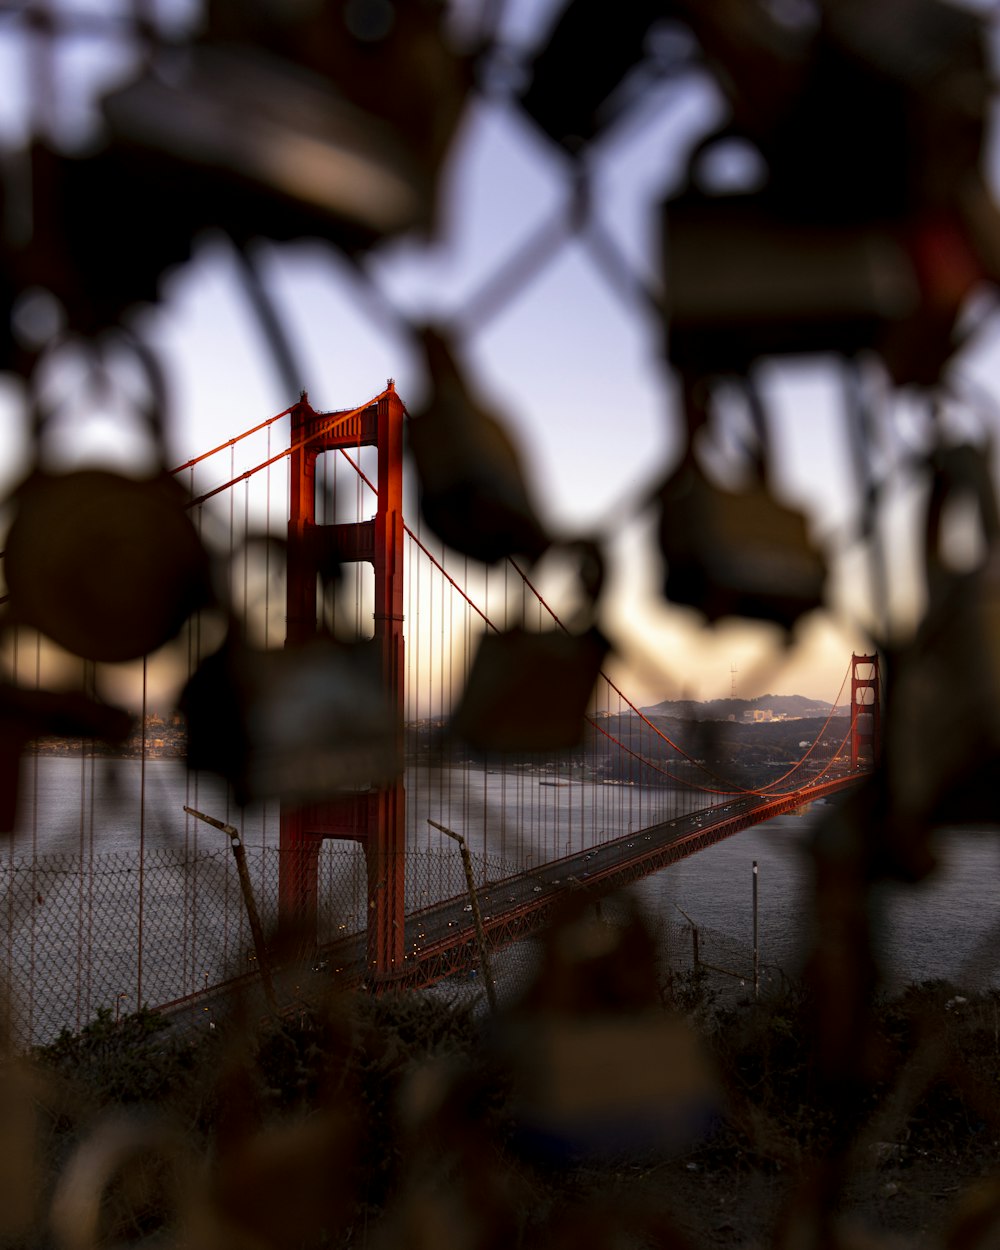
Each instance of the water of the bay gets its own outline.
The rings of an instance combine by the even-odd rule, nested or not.
[[[240,826],[247,847],[278,845],[278,806],[240,810],[230,804],[223,784],[207,776],[190,777],[179,761],[91,760],[41,756],[24,762],[18,830],[9,840],[3,856],[135,852],[141,836],[146,850],[182,848],[195,853],[225,845],[225,835],[184,816],[185,804]],[[555,786],[543,775],[507,774],[467,768],[433,776],[414,769],[407,777],[409,846],[446,852],[449,844],[426,825],[428,816],[461,829],[473,850],[515,865],[549,860],[652,822],[664,793],[635,788],[628,794],[581,780]],[[809,838],[828,805],[819,805],[751,828],[646,879],[636,889],[650,912],[661,920],[683,924],[686,917],[708,932],[717,932],[749,952],[753,935],[752,864],[757,861],[760,961],[792,973],[797,969],[811,917]],[[995,836],[982,831],[948,830],[937,837],[939,868],[921,885],[885,889],[880,897],[875,931],[883,970],[889,985],[945,977],[967,986],[994,982],[1000,950],[999,909],[996,897],[998,844]],[[679,804],[683,811],[697,802],[689,797]]]

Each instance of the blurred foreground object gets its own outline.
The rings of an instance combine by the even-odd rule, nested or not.
[[[588,914],[584,900],[574,899],[546,934],[539,972],[520,1003],[500,1026],[499,1040],[514,1069],[516,1141],[521,1151],[543,1163],[562,1164],[577,1161],[648,1156],[683,1149],[706,1134],[719,1109],[713,1072],[694,1034],[684,1021],[664,1014],[659,998],[656,944],[646,922],[633,904],[623,922],[613,925]]]
[[[5,311],[0,367],[30,370],[31,354],[10,335],[10,320],[24,294],[43,291],[56,298],[65,326],[87,335],[118,323],[134,305],[156,301],[163,271],[190,258],[193,238],[207,229],[222,229],[242,248],[251,239],[318,237],[353,255],[405,231],[433,229],[440,171],[465,105],[472,67],[445,39],[443,5],[427,0],[406,3],[242,4],[213,0],[202,35],[181,47],[152,39],[139,72],[98,100],[102,130],[86,150],[67,151],[47,137],[10,154],[4,165],[0,203],[5,249],[0,275],[0,311]]]
[[[712,622],[728,616],[773,620],[789,631],[801,615],[822,605],[826,572],[824,559],[810,541],[805,516],[775,499],[766,483],[765,449],[760,447],[749,486],[731,491],[710,482],[694,453],[694,439],[707,416],[702,400],[706,393],[705,384],[698,384],[687,393],[688,445],[680,463],[660,487],[654,499],[659,509],[659,546],[666,564],[663,592],[669,601],[698,609]]]
[[[409,444],[419,477],[422,515],[436,535],[454,550],[488,564],[507,556],[524,555],[534,562],[550,543],[539,519],[524,476],[520,454],[501,422],[472,397],[447,341],[433,329],[423,335],[432,392],[426,407],[408,425]]]
[[[188,768],[213,771],[232,784],[238,804],[272,797],[295,803],[389,784],[399,774],[399,725],[382,680],[378,643],[341,643],[323,635],[279,650],[254,650],[231,636],[220,650],[204,660],[184,688],[178,705],[188,721]]]
[[[0,682],[0,833],[12,832],[16,823],[21,755],[30,741],[43,736],[99,740],[114,745],[124,742],[132,728],[132,717],[122,709],[104,704],[79,691],[62,691],[28,690],[6,682]]]
[[[595,628],[577,636],[557,630],[532,632],[518,628],[482,636],[464,694],[452,722],[453,731],[475,749],[486,752],[541,752],[571,749],[582,741],[587,706],[609,645]]]
[[[603,0],[569,0],[530,66],[530,83],[521,96],[522,107],[551,138],[573,152],[600,133],[607,121],[609,97],[642,57],[645,36],[654,19],[669,15],[675,7],[670,0],[637,0],[611,11]]]
[[[997,823],[996,783],[1000,759],[1000,523],[988,451],[967,444],[938,450],[932,457],[932,478],[926,518],[925,555],[928,607],[913,641],[889,656],[885,758],[892,813],[905,826],[961,821]],[[940,549],[945,506],[964,497],[976,504],[986,556],[971,571],[957,571],[946,566]]]
[[[105,98],[103,107],[112,140],[111,153],[128,157],[133,175],[160,185],[175,202],[183,202],[192,231],[218,225],[240,242],[255,236],[285,240],[309,234],[325,238],[351,251],[399,231],[429,224],[431,182],[402,143],[379,119],[366,115],[320,77],[261,50],[196,45],[179,80],[151,72]]]
[[[399,151],[406,152],[428,187],[433,187],[457,126],[472,80],[472,64],[449,43],[446,27],[449,5],[443,0],[313,0],[309,3],[289,3],[284,0],[207,0],[208,38],[226,44],[263,48],[325,81],[333,92],[347,100],[365,116],[369,125],[392,134]]]
[[[603,584],[603,559],[596,545],[582,541],[570,548],[579,555],[581,583],[586,601],[570,626],[534,632],[519,627],[482,634],[462,698],[452,718],[451,731],[474,749],[485,752],[546,752],[573,749],[583,741],[588,705],[610,645],[593,621]]]
[[[15,517],[7,538],[5,565],[12,621],[32,626],[73,654],[92,661],[123,662],[146,656],[174,637],[188,618],[212,599],[208,558],[185,506],[186,494],[164,467],[163,399],[156,379],[151,376],[152,392],[140,415],[152,437],[157,463],[153,472],[140,477],[89,466],[59,473],[44,466],[41,442],[57,413],[36,402],[33,430],[37,466],[14,491]],[[100,391],[111,389],[104,362],[96,348],[93,363]],[[156,372],[149,354],[138,350],[140,361]]]
[[[703,142],[690,162],[690,186],[664,206],[669,357],[680,370],[695,374],[744,372],[760,355],[877,350],[896,384],[935,385],[956,346],[952,335],[962,304],[979,281],[999,282],[1000,219],[980,172],[991,91],[983,21],[943,0],[896,0],[876,6],[852,0],[828,0],[818,6],[814,32],[805,25],[794,36],[761,4],[738,6],[722,1],[692,9],[690,20],[733,112],[726,128]],[[763,166],[763,187],[727,195],[705,187],[705,174],[714,146],[734,142],[752,146]]]

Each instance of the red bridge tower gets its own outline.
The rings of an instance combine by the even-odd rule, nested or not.
[[[366,561],[374,566],[374,631],[386,686],[401,715],[404,679],[402,457],[404,407],[391,383],[366,409],[342,421],[330,421],[336,414],[314,412],[304,396],[291,412],[291,466],[286,645],[304,642],[317,633],[317,576],[323,560],[332,552],[341,562]],[[386,980],[402,971],[404,944],[405,791],[401,776],[392,785],[293,808],[282,805],[280,824],[279,923],[300,940],[315,941],[317,928],[318,856],[324,838],[351,839],[362,842],[367,866],[368,924],[367,956],[369,977]],[[378,457],[376,513],[371,520],[329,525],[316,524],[316,463],[320,453],[375,445]]]
[[[876,653],[871,655],[852,654],[851,673],[851,769],[874,766],[880,744],[880,688],[879,657]]]

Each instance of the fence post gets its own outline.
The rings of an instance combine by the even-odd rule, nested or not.
[[[484,975],[488,1000],[491,1012],[495,1014],[498,1007],[495,988],[486,943],[474,880],[471,859],[464,837],[432,819],[428,818],[428,824],[442,832],[459,843],[460,850],[471,904],[474,924],[481,965]]]
[[[234,827],[185,805],[185,812],[221,830],[229,835],[238,873],[241,889],[253,940],[262,985],[268,1005],[272,1010],[276,1009],[275,993],[271,977],[267,949],[247,867],[244,849],[239,831]]]
[[[753,988],[755,1001],[759,995],[759,955],[758,932],[758,862],[754,859],[752,868],[753,880],[752,896],[753,900]]]
[[[697,924],[676,902],[674,905],[687,922],[690,928],[692,936],[692,949],[693,971],[697,972],[700,966],[699,943],[699,932]]]

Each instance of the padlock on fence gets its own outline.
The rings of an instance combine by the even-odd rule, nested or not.
[[[536,560],[550,544],[534,505],[516,446],[499,419],[483,408],[469,393],[460,370],[444,337],[429,329],[423,335],[432,391],[428,405],[408,425],[409,445],[419,476],[422,515],[435,534],[452,549],[488,564],[515,554]]]
[[[203,660],[182,691],[179,706],[187,721],[187,762],[189,769],[215,772],[231,784],[238,803],[275,798],[294,803],[317,801],[339,794],[386,786],[397,778],[401,765],[401,720],[383,681],[379,640],[343,643],[324,635],[280,649],[258,649],[247,646],[234,626],[220,650]]]
[[[777,501],[768,488],[762,462],[748,487],[734,491],[711,483],[695,456],[690,440],[700,420],[693,416],[688,391],[689,445],[681,462],[657,491],[655,501],[659,511],[658,543],[666,565],[663,593],[671,603],[697,608],[712,622],[729,615],[774,621],[789,630],[802,614],[822,605],[826,571],[823,555],[811,542],[804,514]]]
[[[146,370],[150,394],[140,415],[151,435],[157,463],[153,471],[136,477],[108,469],[87,467],[63,472],[46,467],[43,443],[54,414],[36,399],[33,424],[36,466],[13,493],[15,515],[7,540],[5,564],[12,621],[32,626],[63,648],[89,661],[126,662],[149,654],[174,637],[191,614],[212,600],[209,560],[186,509],[186,494],[164,468],[163,389],[157,365],[149,352],[130,339],[133,354]]]
[[[209,0],[205,6],[204,43],[259,55],[265,50],[293,68],[300,78],[323,83],[331,94],[349,102],[363,119],[367,130],[391,133],[397,151],[416,164],[426,185],[433,186],[457,126],[477,68],[472,55],[453,37],[448,6],[433,0],[310,0],[306,3],[248,3],[244,0]]]
[[[1000,824],[997,778],[1000,773],[1000,524],[987,453],[968,444],[938,451],[932,459],[933,473],[927,511],[925,553],[928,602],[926,613],[912,641],[889,655],[884,758],[891,816],[905,827],[964,820]],[[964,496],[976,502],[987,555],[974,570],[961,572],[946,567],[941,555],[942,518],[946,503]]]
[[[350,252],[405,230],[430,224],[433,184],[402,142],[383,122],[359,110],[322,79],[264,51],[201,44],[188,52],[178,77],[147,71],[104,97],[101,107],[112,143],[104,157],[95,158],[112,171],[132,173],[130,192],[143,198],[143,185],[161,188],[166,203],[175,204],[192,234],[209,227],[224,229],[240,244],[255,236],[286,240],[304,236],[323,237]]]
[[[518,627],[482,635],[462,697],[451,722],[451,731],[478,752],[539,753],[573,749],[584,740],[587,708],[610,644],[592,621],[603,580],[603,563],[599,550],[591,543],[578,544],[581,561],[580,576],[587,602],[571,628],[556,628],[534,632]]]
[[[255,237],[285,239],[315,235],[353,253],[407,230],[433,228],[439,173],[461,116],[472,77],[471,63],[448,40],[442,8],[436,4],[247,4],[233,0],[211,0],[201,38],[166,66],[154,55],[135,78],[105,95],[100,102],[112,154],[131,163],[136,182],[157,186],[196,231],[210,226],[225,229],[240,245]]]
[[[920,306],[920,292],[914,267],[901,238],[882,224],[829,225],[783,219],[767,193],[712,196],[689,190],[664,204],[663,215],[668,358],[677,369],[694,375],[743,374],[762,356],[830,351],[847,356],[878,347],[888,328],[914,315]]]
[[[544,931],[534,971],[518,1002],[495,1024],[490,1041],[498,1062],[510,1073],[511,1145],[518,1154],[546,1164],[659,1156],[688,1147],[709,1133],[719,1111],[719,1093],[712,1068],[687,1023],[663,1010],[661,947],[652,924],[628,895],[621,897],[622,910],[613,926],[594,916],[588,896],[569,894],[556,909]]]

